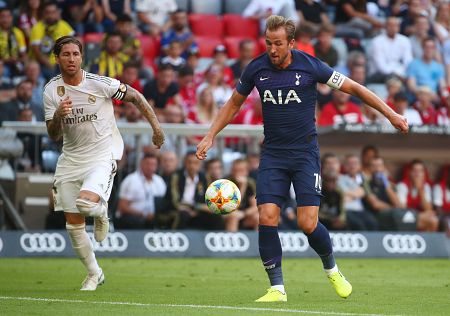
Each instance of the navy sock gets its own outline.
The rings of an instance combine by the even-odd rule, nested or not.
[[[283,280],[281,264],[282,256],[282,250],[277,227],[271,226],[259,225],[259,248],[260,256],[269,278],[271,286],[278,285],[284,285]]]
[[[315,251],[320,257],[322,261],[324,269],[332,269],[335,265],[335,260],[333,254],[331,241],[328,230],[319,222],[318,222],[315,230],[310,234],[304,234],[307,236],[309,244]]]

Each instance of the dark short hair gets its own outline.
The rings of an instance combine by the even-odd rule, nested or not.
[[[0,7],[0,13],[4,11],[9,11],[11,14],[12,12],[11,8],[7,7],[9,6],[3,6],[5,7]]]
[[[146,152],[143,156],[142,159],[142,160],[147,159],[154,159],[158,160],[158,158],[155,154]]]
[[[59,9],[58,3],[55,1],[44,1],[44,3],[42,5],[42,10],[46,10],[44,9],[50,6],[55,6]]]
[[[242,50],[243,49],[245,45],[249,44],[253,44],[254,42],[253,40],[249,39],[244,39],[240,41],[239,44],[239,50]]]
[[[74,44],[78,46],[81,54],[83,54],[83,48],[81,43],[76,37],[72,36],[63,36],[59,38],[58,38],[55,43],[53,47],[53,53],[55,56],[59,56],[60,53],[63,46],[67,44]]]
[[[372,145],[368,144],[370,145],[365,145],[362,149],[361,154],[364,155],[369,151],[374,151],[376,156],[378,156],[378,148],[373,145]]]
[[[407,102],[409,101],[407,96],[406,93],[402,92],[399,92],[395,94],[393,98],[394,102],[406,101]]]
[[[158,68],[158,72],[166,71],[167,70],[172,70],[173,72],[174,68],[171,64],[165,63],[166,64],[162,63],[164,64],[160,64]]]
[[[123,13],[124,14],[120,14],[117,19],[116,23],[125,22],[133,22],[133,20],[131,16],[129,14]]]
[[[214,163],[218,162],[222,164],[222,161],[218,158],[212,158],[208,160],[205,163],[205,169],[207,170],[211,164],[212,165]]]
[[[185,66],[183,67],[179,70],[178,75],[179,77],[183,77],[187,76],[194,75],[194,70],[189,66]]]

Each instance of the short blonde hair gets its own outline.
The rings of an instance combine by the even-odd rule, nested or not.
[[[287,39],[289,42],[295,38],[295,28],[296,30],[295,24],[293,21],[286,18],[282,16],[275,15],[271,15],[266,21],[266,27],[265,32],[267,32],[267,30],[271,31],[275,31],[282,27],[286,30]]]

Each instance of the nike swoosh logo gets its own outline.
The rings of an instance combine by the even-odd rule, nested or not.
[[[263,81],[269,79],[269,77],[263,78],[264,77],[260,77],[260,81]]]

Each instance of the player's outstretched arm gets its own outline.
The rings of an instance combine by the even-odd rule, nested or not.
[[[406,118],[400,115],[393,110],[375,94],[370,90],[349,78],[346,78],[344,82],[340,88],[341,91],[348,93],[357,97],[361,99],[365,103],[370,106],[382,113],[390,122],[394,127],[402,132],[406,133],[409,129],[408,124]]]
[[[207,156],[207,152],[212,146],[215,137],[225,126],[229,124],[241,107],[247,96],[242,95],[235,90],[230,98],[220,110],[214,119],[209,130],[207,134],[197,146],[197,150],[196,155],[199,160],[204,160]]]
[[[154,145],[159,149],[163,145],[165,137],[158,120],[152,108],[142,94],[133,88],[127,85],[127,90],[126,94],[123,99],[123,101],[133,103],[147,120],[150,124],[153,130],[153,135],[152,140]]]
[[[59,141],[62,136],[62,118],[68,115],[72,112],[72,102],[68,96],[59,103],[58,107],[55,112],[52,119],[46,121],[47,131],[50,138],[54,141]]]

